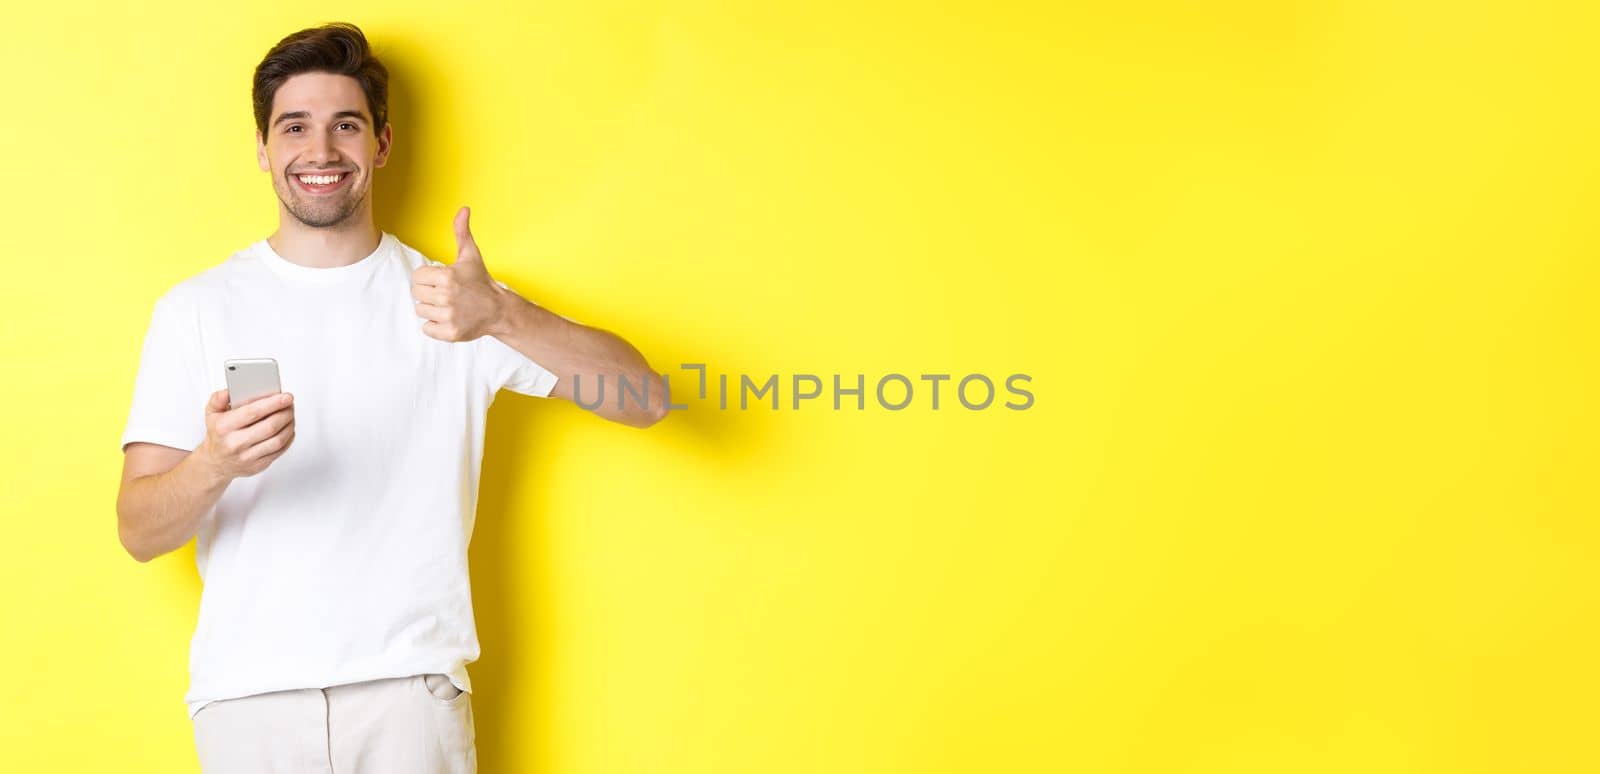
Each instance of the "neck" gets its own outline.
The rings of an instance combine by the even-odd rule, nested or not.
[[[311,268],[334,268],[356,263],[375,251],[381,239],[381,231],[376,228],[369,209],[365,206],[342,223],[327,227],[313,227],[305,225],[285,210],[280,203],[280,226],[267,240],[274,251],[288,261]]]

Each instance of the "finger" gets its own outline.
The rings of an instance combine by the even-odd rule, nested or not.
[[[470,209],[464,206],[459,209],[454,221],[454,228],[458,249],[457,262],[470,261],[481,263],[482,258],[470,230]]]
[[[419,302],[414,305],[418,316],[425,320],[440,322],[447,322],[451,316],[450,307],[423,302]]]
[[[282,431],[253,445],[241,455],[241,461],[263,460],[268,457],[274,457],[287,450],[295,434],[292,426]]]
[[[411,294],[415,300],[435,305],[442,305],[447,303],[449,298],[449,292],[435,286],[413,283]]]
[[[289,449],[285,446],[255,459],[245,464],[245,476],[252,476],[261,473],[271,466],[274,462]]]
[[[228,409],[229,401],[228,389],[224,389],[212,393],[209,397],[206,406],[206,414],[216,414],[223,413]]]
[[[293,426],[294,416],[292,410],[284,410],[272,414],[255,424],[232,433],[229,438],[235,449],[246,449],[281,432],[286,427]]]
[[[234,430],[251,427],[276,413],[292,409],[293,396],[287,393],[279,392],[260,397],[235,408],[230,412]]]
[[[255,463],[260,466],[263,470],[271,465],[274,461],[287,452],[291,444],[286,444],[275,450],[257,459]]]
[[[218,426],[223,432],[227,432],[250,426],[268,415],[292,406],[294,397],[288,393],[280,392],[263,396],[231,410],[220,420]]]
[[[423,333],[440,341],[451,342],[455,341],[454,331],[445,323],[431,320],[424,323],[422,327]]]
[[[412,277],[413,284],[419,284],[427,286],[446,286],[450,281],[450,273],[447,266],[429,264],[421,266],[413,270]]]

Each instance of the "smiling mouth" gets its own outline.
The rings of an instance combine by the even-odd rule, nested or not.
[[[339,172],[324,174],[299,174],[290,176],[302,190],[314,194],[326,194],[339,189],[344,186],[350,176],[349,172]]]

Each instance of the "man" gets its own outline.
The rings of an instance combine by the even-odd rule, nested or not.
[[[574,400],[617,422],[645,428],[666,415],[662,378],[629,343],[528,302],[489,275],[463,208],[454,221],[459,254],[450,266],[430,260],[374,225],[370,195],[376,173],[391,153],[385,73],[358,27],[336,23],[295,33],[280,41],[257,67],[253,81],[258,160],[280,199],[278,230],[213,267],[176,284],[157,301],[145,340],[124,442],[125,466],[117,505],[121,543],[143,562],[197,539],[197,563],[204,585],[190,656],[189,711],[204,772],[468,772],[477,769],[467,664],[480,656],[470,598],[467,551],[475,514],[486,413],[497,389]],[[222,363],[242,356],[275,358],[286,390],[230,408]]]

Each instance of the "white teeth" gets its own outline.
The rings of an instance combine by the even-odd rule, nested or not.
[[[343,175],[324,176],[300,175],[298,177],[303,183],[321,185],[329,184],[337,182],[342,179]]]

